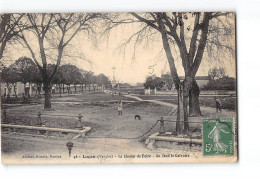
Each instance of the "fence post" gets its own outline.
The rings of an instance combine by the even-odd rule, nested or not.
[[[73,147],[73,143],[70,141],[68,142],[67,142],[66,146],[67,146],[69,153],[69,158],[71,156],[71,152]]]
[[[37,115],[38,116],[37,119],[37,124],[35,125],[40,126],[42,125],[41,115],[41,112],[39,111]]]
[[[164,121],[163,117],[161,117],[160,122],[159,136],[160,135],[165,135]]]

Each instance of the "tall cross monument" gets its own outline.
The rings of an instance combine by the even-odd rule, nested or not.
[[[113,78],[112,83],[112,87],[113,89],[116,85],[115,72],[116,69],[114,65],[112,69],[113,71]]]

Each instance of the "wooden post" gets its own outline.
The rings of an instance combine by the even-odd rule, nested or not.
[[[3,122],[5,123],[6,122],[7,124],[7,114],[6,109],[4,109],[3,114]]]

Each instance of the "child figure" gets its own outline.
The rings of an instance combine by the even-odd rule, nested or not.
[[[118,104],[118,111],[119,115],[122,115],[122,113],[123,107],[122,109],[123,105],[121,99]]]

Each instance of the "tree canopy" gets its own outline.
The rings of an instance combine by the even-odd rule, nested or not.
[[[144,82],[144,86],[147,90],[148,88],[152,89],[156,89],[155,88],[159,90],[163,87],[164,84],[162,78],[158,77],[154,75],[150,76],[149,75],[146,79],[145,84]]]

